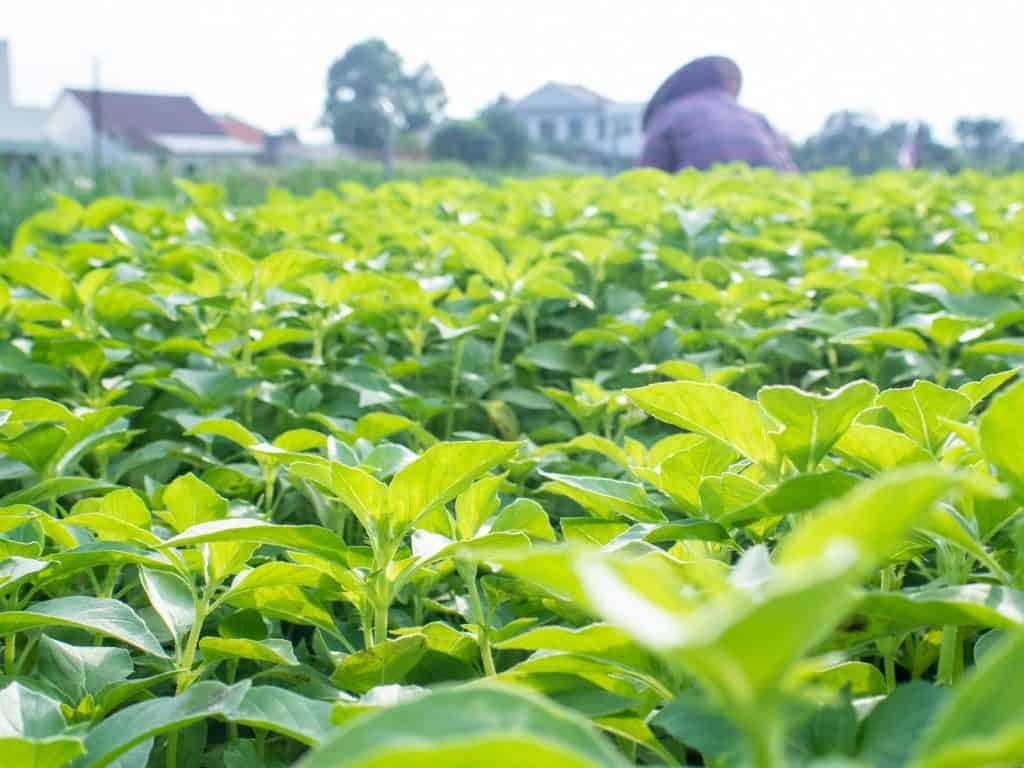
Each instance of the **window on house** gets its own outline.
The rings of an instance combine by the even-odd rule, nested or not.
[[[582,141],[584,136],[584,126],[582,118],[574,117],[569,119],[569,137],[571,141]]]
[[[540,120],[539,126],[541,139],[546,142],[554,142],[556,137],[555,126],[554,121],[548,119]]]
[[[606,137],[606,121],[603,116],[598,118],[597,123],[597,136],[599,140],[604,140]]]
[[[627,118],[620,118],[616,124],[616,136],[630,136],[633,132],[633,124],[631,119]]]

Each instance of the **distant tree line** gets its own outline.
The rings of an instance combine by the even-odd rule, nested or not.
[[[821,130],[803,142],[792,144],[793,158],[802,170],[814,170],[829,167],[848,167],[854,174],[869,174],[883,169],[909,166],[941,171],[954,172],[968,168],[995,174],[1024,171],[1024,142],[1016,140],[1005,121],[984,117],[958,119],[955,125],[955,143],[947,144],[936,139],[932,127],[926,123],[896,122],[885,124],[865,113],[843,110],[829,116]]]
[[[406,150],[419,144],[429,151],[431,159],[459,161],[471,166],[522,167],[528,163],[529,140],[525,127],[510,108],[511,102],[503,96],[472,120],[444,120],[447,97],[444,86],[428,64],[407,72],[401,57],[381,39],[370,39],[354,45],[332,64],[328,71],[323,123],[331,128],[335,142],[373,151],[383,149],[391,131],[396,134],[396,145]]]
[[[525,126],[512,109],[512,102],[503,95],[469,121],[445,119],[447,95],[443,84],[428,64],[408,72],[400,55],[379,39],[368,39],[349,48],[328,70],[323,123],[331,127],[336,142],[372,151],[382,150],[390,135],[405,153],[428,153],[432,160],[460,162],[473,167],[514,168],[527,166],[531,147]],[[964,117],[955,123],[955,143],[947,144],[937,139],[928,123],[882,122],[864,112],[842,111],[830,115],[820,131],[791,147],[795,162],[804,171],[845,165],[855,174],[869,174],[885,168],[914,167],[953,172],[969,168],[995,174],[1024,171],[1024,143],[1016,139],[1005,121],[984,117]],[[576,161],[583,147],[544,147],[544,151]]]

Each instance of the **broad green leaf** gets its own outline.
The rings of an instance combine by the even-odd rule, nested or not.
[[[1018,495],[1024,495],[1024,431],[1020,427],[1020,415],[1024,410],[1024,381],[1018,381],[993,399],[989,407],[982,416],[979,423],[979,431],[982,449],[986,458],[997,470],[1001,479],[1005,480],[1013,486]]]
[[[101,499],[99,505],[99,511],[103,514],[123,520],[132,525],[142,528],[148,528],[150,521],[150,513],[145,504],[134,491],[127,489],[120,489],[108,494]]]
[[[232,708],[224,712],[223,716],[232,722],[281,734],[307,745],[316,746],[328,740],[336,732],[331,722],[332,705],[328,702],[313,700],[287,689],[267,685],[251,686]]]
[[[638,475],[643,479],[655,485],[689,510],[694,511],[700,507],[699,489],[702,482],[706,477],[718,475],[726,471],[737,458],[735,450],[712,438],[702,438],[695,443],[681,450],[674,452],[653,470],[638,470]]]
[[[333,562],[345,564],[347,546],[342,538],[321,526],[311,525],[281,525],[243,518],[232,518],[204,523],[195,526],[162,543],[162,547],[178,547],[217,542],[247,542],[277,546],[318,555]]]
[[[201,420],[186,431],[185,435],[213,435],[222,437],[243,447],[247,448],[262,442],[261,438],[233,420],[220,418]]]
[[[156,736],[178,730],[211,717],[225,717],[236,709],[251,685],[248,681],[232,686],[213,681],[203,681],[193,685],[180,696],[157,698],[128,706],[105,719],[89,731],[84,740],[86,753],[75,764],[75,768],[101,768],[107,766],[138,744]]]
[[[768,493],[765,487],[746,476],[730,472],[717,476],[705,477],[699,488],[700,502],[699,514],[717,520],[725,520],[741,511],[749,508]]]
[[[0,561],[0,595],[7,593],[30,580],[35,579],[37,574],[52,566],[51,562],[16,556],[12,556]]]
[[[649,654],[638,647],[630,635],[621,629],[607,624],[597,623],[578,628],[555,626],[535,628],[495,644],[496,648],[536,651],[561,651],[596,658],[604,659],[648,673],[657,671]]]
[[[1016,367],[1008,370],[987,375],[979,381],[969,382],[959,387],[958,391],[967,396],[975,407],[986,398],[997,390],[1005,383],[1014,378],[1019,371]]]
[[[13,682],[0,690],[0,746],[5,764],[13,766],[30,766],[34,768],[60,768],[84,751],[82,741],[69,733],[58,702],[17,682]]]
[[[185,638],[196,619],[196,603],[191,589],[181,576],[172,573],[141,568],[139,572],[139,580],[151,605],[175,641],[175,648]]]
[[[524,532],[532,539],[554,542],[556,537],[548,515],[541,505],[531,499],[520,498],[503,508],[494,519],[490,527],[490,533],[507,532]]]
[[[0,499],[0,507],[21,504],[38,504],[43,502],[62,498],[69,495],[82,495],[114,491],[118,487],[108,482],[85,477],[59,477],[42,481],[22,490],[12,492]]]
[[[46,739],[33,740],[20,737],[10,737],[0,736],[0,751],[8,765],[15,766],[30,766],[34,768],[62,768],[76,757],[82,754],[83,742],[78,738],[56,736]]]
[[[5,260],[2,270],[15,283],[26,286],[41,295],[61,304],[68,305],[73,303],[75,295],[74,283],[65,272],[55,265],[37,259],[16,258]]]
[[[830,667],[815,677],[815,683],[831,687],[838,691],[848,689],[851,696],[860,697],[882,695],[888,692],[885,679],[881,671],[874,665],[858,661],[848,661]]]
[[[618,536],[629,530],[631,526],[629,522],[589,517],[561,517],[558,522],[563,536],[567,543],[592,547],[600,547],[607,544]]]
[[[929,381],[919,380],[909,388],[885,390],[878,397],[877,403],[890,411],[903,431],[932,454],[937,454],[951,431],[950,427],[941,421],[940,417],[956,422],[964,420],[973,406],[971,399],[960,392],[943,388]]]
[[[157,657],[164,658],[166,655],[159,642],[151,633],[142,620],[128,605],[116,600],[85,596],[70,596],[34,603],[24,610],[0,612],[0,635],[46,626],[77,628],[95,634],[108,636]]]
[[[338,635],[334,620],[331,614],[301,587],[290,585],[278,585],[238,591],[228,598],[228,602],[236,608],[258,611],[268,618],[276,619],[302,625],[318,627],[332,635]]]
[[[231,600],[246,592],[285,586],[319,588],[324,584],[324,576],[319,570],[305,565],[283,562],[269,562],[240,573],[222,599]]]
[[[392,684],[402,682],[407,674],[419,663],[427,649],[427,640],[422,634],[412,634],[380,643],[371,648],[345,657],[336,668],[331,681],[342,689],[356,693],[365,693],[375,686]]]
[[[194,475],[190,473],[177,478],[167,486],[163,493],[163,500],[166,507],[166,513],[162,515],[175,531],[181,533],[194,526],[213,521],[221,520],[227,516],[228,502]]]
[[[845,496],[827,502],[804,518],[804,523],[780,543],[777,561],[784,564],[814,559],[828,554],[831,547],[853,547],[852,555],[858,560],[858,569],[865,572],[875,564],[899,550],[911,529],[942,496],[961,482],[957,476],[941,468],[928,466],[894,471],[857,486]]]
[[[743,737],[739,729],[697,689],[691,688],[664,706],[652,721],[652,725],[666,732],[681,743],[701,752],[705,758],[714,758],[739,752]]]
[[[457,496],[455,506],[456,529],[460,539],[469,539],[476,535],[482,525],[497,512],[500,504],[498,493],[507,475],[501,475],[487,476],[475,482],[465,491]]]
[[[861,741],[858,756],[869,765],[881,768],[904,768],[908,763],[908,759],[946,696],[947,690],[922,681],[916,681],[898,687],[873,709],[863,723]]]
[[[905,434],[877,426],[857,423],[851,426],[835,445],[835,452],[853,466],[869,474],[874,474],[886,470],[933,461],[933,457],[923,448]]]
[[[625,451],[609,439],[593,434],[588,433],[572,439],[566,445],[567,449],[591,451],[602,455],[624,468],[628,468],[632,463]]]
[[[393,480],[388,490],[388,513],[392,530],[400,531],[431,510],[446,503],[468,488],[470,484],[498,465],[510,459],[519,450],[519,444],[493,441],[441,443],[431,447],[417,460],[400,471]]]
[[[894,628],[935,627],[945,625],[958,625],[1000,628],[1010,628],[1024,624],[1024,592],[990,584],[977,583],[948,587],[932,587],[894,592],[871,592],[864,595],[857,604],[857,610],[867,616],[877,619]]]
[[[38,647],[37,670],[38,674],[66,696],[66,702],[74,706],[85,697],[90,695],[97,699],[104,688],[127,679],[135,671],[129,652],[120,648],[72,646],[41,634]]]
[[[20,736],[32,739],[43,739],[63,734],[67,727],[58,702],[40,693],[17,682],[12,682],[0,690],[0,735],[7,737]]]
[[[738,525],[762,518],[803,513],[828,500],[840,497],[851,490],[861,482],[861,478],[846,472],[834,470],[821,473],[797,475],[786,480],[758,497],[748,505],[724,513],[717,518],[723,525]]]
[[[685,669],[722,699],[748,716],[772,695],[792,664],[826,635],[847,610],[853,598],[849,593],[849,562],[825,562],[820,566],[782,575],[764,585],[755,599],[741,591],[727,592],[699,607],[683,596],[685,588],[675,573],[652,559],[627,560],[605,557],[585,556],[578,560],[575,567],[590,605],[610,622],[628,632],[637,642]]]
[[[322,487],[341,501],[353,512],[367,530],[373,530],[383,518],[386,512],[387,487],[363,470],[333,461],[326,463],[307,463],[300,461],[290,466],[290,473],[296,477],[311,481]]]
[[[211,661],[222,659],[245,659],[275,665],[296,666],[300,663],[295,656],[292,644],[286,640],[280,639],[257,640],[238,638],[203,637],[200,641],[199,648],[204,660]]]
[[[908,350],[916,352],[927,352],[927,346],[924,340],[918,335],[908,330],[897,328],[872,328],[866,327],[852,329],[836,335],[830,340],[834,343],[852,346],[863,351],[870,352],[892,348]]]
[[[608,519],[623,517],[632,520],[647,522],[654,522],[664,520],[664,515],[648,498],[642,486],[635,483],[598,477],[583,477],[550,473],[543,474],[550,480],[541,487],[542,491],[570,498],[586,510],[598,517]]]
[[[798,468],[810,472],[828,453],[837,440],[845,433],[859,413],[873,403],[878,390],[873,383],[857,380],[825,396],[807,392],[788,386],[763,386],[758,392],[758,402],[769,415],[782,425],[781,429],[771,433],[771,437],[784,455],[791,459]]]
[[[625,390],[625,394],[640,408],[661,420],[687,430],[717,439],[753,461],[772,467],[777,463],[776,448],[769,434],[772,425],[757,404],[721,386],[706,383],[682,381],[662,383],[636,389]]]
[[[922,741],[910,764],[916,768],[965,768],[1019,763],[1024,757],[1024,712],[1020,692],[1024,686],[1024,633],[1018,630],[1003,641],[955,688],[923,736]]]
[[[424,768],[431,765],[462,766],[485,765],[503,768],[531,765],[556,765],[568,768],[623,768],[628,763],[582,718],[520,688],[489,683],[439,691],[366,714],[347,723],[332,738],[298,764],[299,768],[347,768],[397,766]]]
[[[154,547],[159,546],[161,542],[160,538],[146,529],[129,522],[122,517],[103,513],[86,511],[80,512],[73,510],[72,514],[65,519],[67,525],[83,527],[95,533],[101,541],[130,543],[145,547]]]

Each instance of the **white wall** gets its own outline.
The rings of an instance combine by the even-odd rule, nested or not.
[[[9,59],[9,48],[7,40],[0,39],[0,111],[13,106],[13,101],[11,85],[11,79]]]
[[[91,115],[81,103],[72,95],[66,92],[61,94],[50,112],[46,127],[46,137],[58,152],[65,155],[70,155],[83,162],[89,159],[93,151],[93,132]],[[139,164],[140,157],[105,136],[101,141],[101,151],[104,164]]]
[[[570,143],[570,121],[576,116],[583,121],[582,143],[597,150],[629,157],[638,157],[643,148],[643,134],[641,128],[642,105],[613,104],[602,114],[592,110],[557,112],[527,115],[524,119],[530,139],[537,144],[543,142],[541,127],[543,121],[548,120],[554,124],[556,142]],[[632,129],[629,134],[616,136],[616,125],[618,120],[628,120]],[[604,138],[600,136],[599,122],[602,116],[605,122]]]

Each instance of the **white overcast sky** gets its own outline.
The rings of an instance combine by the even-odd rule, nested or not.
[[[675,67],[696,56],[719,52],[737,59],[745,74],[744,102],[763,112],[784,131],[798,138],[817,130],[828,113],[844,107],[872,112],[885,119],[924,118],[947,136],[957,115],[988,115],[1009,118],[1020,133],[1024,127],[1024,44],[1024,0],[549,0],[44,0],[0,0],[0,35],[12,45],[15,99],[24,105],[51,103],[62,86],[89,86],[93,56],[100,57],[103,87],[192,94],[208,111],[229,112],[269,130],[311,126],[320,115],[327,67],[350,45],[369,36],[383,37],[411,65],[430,62],[448,88],[450,115],[469,116],[502,91],[519,98],[547,79],[581,83],[618,100],[643,101]]]

